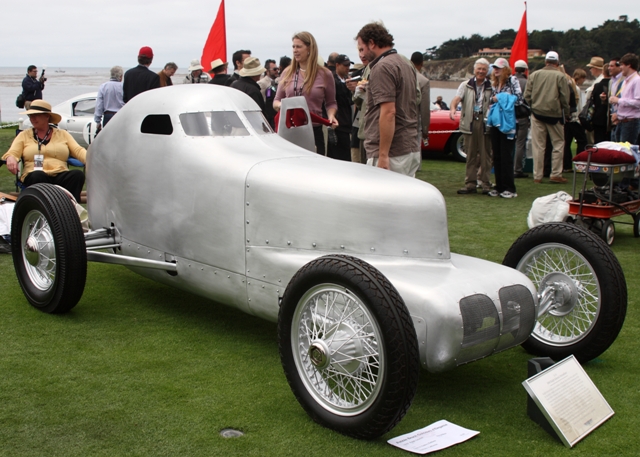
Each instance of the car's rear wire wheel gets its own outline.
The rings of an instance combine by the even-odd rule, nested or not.
[[[83,293],[86,280],[87,262],[86,249],[82,227],[76,210],[68,195],[62,190],[55,186],[47,184],[35,184],[22,191],[14,207],[11,232],[13,261],[17,277],[24,294],[31,305],[45,313],[61,313],[70,310],[77,304]]]

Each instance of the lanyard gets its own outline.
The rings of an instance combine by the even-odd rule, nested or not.
[[[479,86],[477,80],[474,79],[474,80],[476,84],[476,106],[481,105],[482,105],[484,89],[485,88],[485,84],[486,78]]]
[[[42,151],[41,150],[41,146],[44,145],[42,144],[47,145],[51,137],[52,132],[52,128],[50,126],[49,128],[43,139],[41,141],[40,139],[37,135],[35,128],[33,130],[34,139],[37,141],[38,145],[38,152]]]
[[[294,96],[301,96],[303,91],[304,85],[304,80],[301,86],[299,92],[298,89],[298,83],[299,71],[301,70],[297,69],[296,72],[294,79]]]

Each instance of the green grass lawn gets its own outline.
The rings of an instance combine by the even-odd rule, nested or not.
[[[438,453],[443,456],[638,456],[640,362],[637,357],[640,318],[638,311],[640,294],[638,240],[633,237],[631,225],[616,224],[617,236],[613,249],[623,266],[629,289],[628,316],[619,338],[607,352],[583,367],[615,411],[614,416],[571,450],[556,441],[526,416],[526,393],[521,384],[526,377],[529,355],[519,347],[438,375],[422,372],[415,401],[402,422],[386,436],[371,442],[356,441],[314,424],[298,404],[288,386],[279,361],[275,325],[243,314],[224,306],[147,280],[120,266],[90,263],[84,296],[76,308],[66,315],[46,315],[29,306],[18,286],[10,255],[0,255],[0,451],[0,456],[396,456],[409,455],[386,444],[386,440],[443,419],[482,432],[476,438]],[[424,161],[419,177],[437,186],[447,201],[451,251],[501,262],[511,243],[527,229],[526,217],[534,198],[564,189],[571,192],[571,185],[532,184],[532,179],[517,180],[518,198],[511,200],[476,195],[460,196],[454,192],[464,184],[464,165],[437,157]],[[243,430],[246,435],[240,438],[222,438],[218,432],[226,426]],[[0,168],[0,191],[12,190],[12,178],[4,167]],[[0,129],[0,151],[5,152],[12,137]]]

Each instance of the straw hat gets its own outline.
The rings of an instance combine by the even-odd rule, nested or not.
[[[244,77],[259,76],[267,70],[262,66],[258,58],[254,57],[247,57],[243,63],[243,68],[239,72],[239,76]]]
[[[190,72],[198,70],[203,70],[203,66],[200,64],[200,60],[198,59],[193,59],[191,62],[189,67],[188,70]]]
[[[210,72],[211,72],[223,65],[227,64],[227,62],[224,62],[219,58],[211,62],[211,68]]]
[[[49,122],[51,123],[58,124],[61,120],[61,115],[51,112],[51,105],[47,102],[43,100],[34,100],[31,104],[28,110],[18,114],[25,114],[29,115],[36,114],[49,114]]]
[[[597,57],[597,56],[591,58],[590,63],[585,66],[595,68],[602,70],[604,66],[604,59],[601,57]]]

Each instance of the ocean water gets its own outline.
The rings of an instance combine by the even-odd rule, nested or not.
[[[109,79],[109,68],[83,68],[51,69],[47,68],[45,72],[47,79],[43,93],[43,98],[53,106],[73,97],[84,93],[97,91],[100,85]],[[0,96],[1,118],[2,122],[14,122],[25,115],[18,115],[21,110],[15,106],[15,99],[22,91],[21,83],[26,74],[26,68],[10,67],[0,67]]]
[[[109,80],[109,68],[90,68],[73,67],[69,68],[47,68],[44,73],[47,78],[42,98],[54,106],[76,96],[91,92],[96,92],[101,84]],[[15,98],[22,92],[21,83],[26,74],[26,68],[18,67],[0,67],[0,122],[17,122],[19,118],[26,116],[18,114],[23,110],[15,107]],[[431,87],[431,100],[434,101],[438,95],[442,95],[447,105],[455,95],[455,90],[459,83],[445,82],[439,82],[433,81]],[[179,84],[187,73],[177,73],[172,78],[173,84]],[[160,68],[150,68],[154,71],[160,71]]]
[[[110,74],[110,68],[69,67],[71,68],[46,68],[45,75],[47,79],[43,93],[43,98],[53,106],[79,95],[91,92],[96,92],[101,84],[109,80]],[[21,110],[15,106],[15,98],[22,92],[21,83],[26,74],[26,68],[18,67],[0,67],[0,98],[1,122],[14,122],[25,115],[18,115]],[[181,81],[186,74],[177,74],[171,79],[175,83]],[[150,68],[156,72],[161,68]],[[38,77],[40,76],[41,68],[38,68],[39,72]]]

